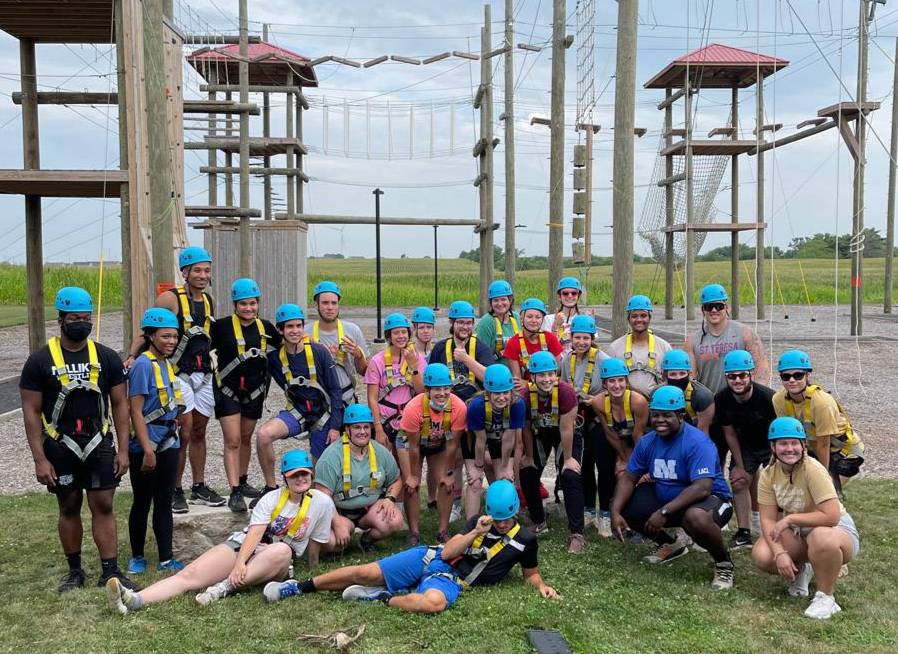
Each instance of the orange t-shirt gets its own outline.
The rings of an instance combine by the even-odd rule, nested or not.
[[[421,446],[426,447],[433,447],[438,446],[452,436],[452,432],[460,432],[466,430],[466,416],[467,408],[464,402],[454,394],[450,394],[449,410],[450,414],[450,433],[444,433],[443,429],[444,411],[437,412],[433,408],[428,406],[431,422],[430,433],[426,443],[422,437]],[[424,406],[427,402],[426,395],[422,393],[414,397],[404,408],[399,428],[407,434],[421,434],[424,413],[423,412]]]

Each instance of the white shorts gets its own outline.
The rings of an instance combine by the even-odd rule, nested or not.
[[[214,412],[214,403],[212,375],[199,372],[194,372],[189,377],[186,375],[180,375],[181,387],[183,397],[185,404],[185,412],[195,410],[207,417],[211,417]]]

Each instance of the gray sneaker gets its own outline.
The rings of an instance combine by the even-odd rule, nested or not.
[[[734,581],[734,563],[727,561],[715,564],[715,572],[714,577],[711,583],[711,588],[715,590],[728,590],[732,589]]]
[[[206,606],[227,596],[232,593],[234,589],[229,580],[226,579],[209,587],[204,591],[195,596],[195,600],[202,606]]]
[[[123,585],[118,577],[110,577],[105,584],[105,588],[108,602],[112,610],[124,615],[139,608],[140,602],[136,592],[129,589]]]
[[[189,512],[189,507],[182,488],[175,488],[172,499],[172,514],[181,514]]]
[[[228,500],[228,508],[235,513],[247,512],[247,506],[242,494],[238,488],[232,492]]]
[[[226,499],[218,494],[204,483],[194,485],[191,489],[190,503],[199,505],[203,505],[215,507],[221,506],[226,503]]]
[[[377,586],[351,585],[344,590],[341,597],[346,600],[369,601],[367,602],[381,601],[386,602],[393,596],[386,587]]]

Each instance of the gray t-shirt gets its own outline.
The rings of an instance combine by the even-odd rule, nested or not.
[[[581,394],[587,369],[589,364],[588,355],[579,360],[572,352],[565,352],[562,356],[561,379],[572,384],[579,397],[580,393]],[[602,381],[600,375],[602,362],[610,357],[599,349],[596,355],[594,368],[592,372],[589,389],[586,394],[593,396],[599,393],[602,389]],[[576,359],[574,369],[573,382],[571,379],[571,361],[572,357]]]
[[[631,388],[646,396],[650,396],[655,387],[661,384],[662,361],[666,353],[673,349],[667,341],[655,335],[655,349],[654,368],[649,367],[650,360],[648,344],[633,343],[631,355],[633,364],[630,370],[629,379]],[[618,358],[626,361],[626,334],[609,344],[605,349],[608,356]]]
[[[747,349],[747,344],[743,338],[744,324],[729,319],[727,326],[719,336],[714,336],[703,322],[700,328],[693,334],[692,342],[697,371],[696,379],[707,387],[714,394],[727,387],[723,370],[723,358],[728,352],[739,349]]]
[[[348,353],[338,350],[334,353],[334,347],[339,345],[337,329],[331,332],[320,330],[318,342],[328,347],[336,363],[336,373],[341,387],[344,404],[354,403],[354,386],[357,375],[353,357]],[[343,328],[344,336],[348,337],[354,341],[364,352],[366,359],[370,356],[365,339],[361,330],[356,324],[345,320],[339,320]],[[315,321],[307,331],[308,335],[312,337],[314,333],[314,325],[319,321]]]

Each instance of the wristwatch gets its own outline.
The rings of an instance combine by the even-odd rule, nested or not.
[[[396,499],[393,495],[387,494],[384,499],[385,499],[389,500],[395,504],[397,500]]]
[[[669,514],[669,512],[667,508],[666,507],[662,507],[659,511],[662,516],[667,517]]]

